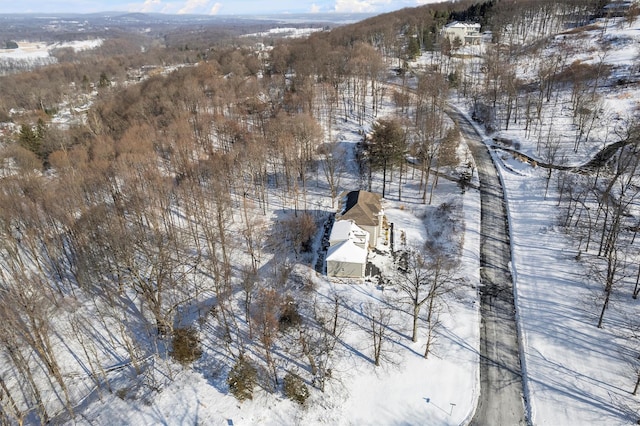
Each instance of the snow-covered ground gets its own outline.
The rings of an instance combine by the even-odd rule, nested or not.
[[[424,339],[421,333],[417,344],[410,340],[410,315],[394,309],[385,346],[389,359],[376,368],[371,361],[370,344],[363,313],[369,303],[384,305],[395,292],[391,286],[381,287],[375,281],[331,281],[303,266],[314,282],[318,298],[329,299],[338,293],[341,301],[341,316],[345,327],[333,367],[334,372],[324,393],[314,390],[303,408],[279,395],[257,390],[253,400],[241,403],[229,394],[225,376],[216,370],[216,347],[206,347],[202,359],[186,370],[168,360],[156,359],[154,391],[143,397],[127,397],[127,382],[121,377],[112,382],[115,393],[90,394],[85,405],[78,406],[76,422],[91,424],[225,424],[230,425],[335,424],[372,425],[405,424],[449,425],[466,424],[473,414],[478,397],[479,319],[477,288],[479,281],[479,194],[473,188],[462,194],[456,183],[441,178],[431,206],[422,205],[416,182],[408,179],[400,202],[392,185],[383,204],[389,221],[395,224],[396,232],[406,231],[407,244],[419,247],[430,235],[434,210],[444,203],[452,205],[464,228],[461,265],[458,275],[465,278],[455,293],[448,294],[437,336],[437,343],[428,359],[423,359]],[[612,425],[636,423],[639,404],[630,393],[636,378],[619,353],[628,348],[627,342],[613,327],[636,312],[630,298],[616,300],[616,306],[608,312],[610,328],[596,329],[598,308],[592,298],[603,287],[587,279],[583,264],[576,260],[576,251],[556,224],[558,210],[556,189],[553,181],[545,198],[546,171],[515,160],[508,152],[497,149],[493,152],[504,181],[511,228],[514,279],[520,332],[524,351],[525,386],[533,425]],[[611,140],[608,133],[640,103],[640,96],[631,89],[610,90],[603,104],[603,123],[594,130],[590,140],[573,153],[575,133],[564,119],[568,113],[561,99],[555,104],[558,109],[545,108],[545,117],[554,117],[551,132],[538,131],[539,135],[551,134],[571,162],[580,163]],[[487,141],[496,136],[518,140],[521,152],[540,159],[539,140],[514,124],[508,132],[487,135]],[[355,123],[340,121],[333,131],[350,152],[361,136]],[[606,34],[639,41],[639,23],[620,29],[611,22]],[[329,210],[326,191],[309,190],[307,203]],[[71,353],[81,353],[80,347],[71,347],[63,364],[80,378],[82,373]],[[635,60],[634,50],[625,47],[625,54],[611,52],[607,57],[620,63]],[[372,260],[381,267],[392,268],[383,243]],[[358,177],[350,170],[342,181],[342,189],[357,189]],[[274,202],[266,217],[274,218],[277,206]]]
[[[288,38],[298,38],[305,37],[315,32],[322,31],[324,28],[307,28],[285,27],[279,27],[277,28],[273,28],[263,32],[253,33],[244,35],[243,37],[265,37]]]
[[[31,69],[35,67],[56,63],[57,61],[55,57],[51,56],[51,52],[56,49],[65,48],[71,48],[76,52],[86,50],[94,49],[102,45],[104,39],[94,39],[90,40],[80,40],[65,42],[50,43],[29,41],[17,41],[18,48],[14,49],[0,49],[0,74],[5,70],[11,70],[15,71]]]
[[[314,272],[310,266],[296,267],[314,281],[316,298],[330,302],[335,295],[339,295],[341,321],[344,325],[325,392],[313,388],[309,399],[303,407],[283,397],[257,388],[253,400],[238,402],[229,392],[226,377],[230,361],[216,346],[220,341],[207,335],[206,325],[201,329],[204,354],[191,368],[183,368],[166,355],[147,357],[143,363],[148,367],[143,377],[131,378],[130,358],[124,349],[126,336],[118,332],[119,323],[130,320],[114,312],[105,316],[90,305],[58,310],[61,320],[55,324],[59,360],[75,401],[82,401],[76,408],[75,424],[211,424],[244,425],[333,424],[356,425],[401,424],[455,425],[467,423],[474,413],[479,391],[479,308],[478,304],[480,200],[478,190],[472,189],[462,192],[457,182],[441,177],[431,205],[423,205],[418,179],[420,173],[409,171],[403,181],[402,201],[397,199],[397,181],[387,185],[389,192],[383,204],[388,221],[394,224],[397,242],[402,232],[406,233],[406,245],[419,249],[445,226],[438,220],[453,220],[458,231],[451,235],[451,244],[460,244],[461,248],[457,287],[445,297],[434,344],[428,359],[424,359],[425,331],[422,319],[417,343],[411,342],[411,316],[408,309],[398,309],[398,294],[392,285],[381,286],[374,280],[331,280]],[[355,144],[362,139],[362,127],[351,121],[337,120],[332,132],[345,148],[347,169],[341,179],[341,190],[359,189],[360,177],[356,174],[354,155]],[[370,306],[393,306],[381,365],[377,368],[372,361],[370,333],[367,329],[366,309]],[[104,348],[116,344],[121,350],[112,353],[100,347],[93,360],[87,360],[69,325],[79,321],[93,328],[100,339],[112,339]],[[328,212],[332,210],[325,181],[311,187],[305,197],[307,204]],[[391,277],[394,270],[388,245],[380,241],[377,252],[369,259]],[[96,361],[106,368],[112,392],[97,389],[90,375],[90,367]],[[261,220],[273,220],[288,204],[276,201],[277,194],[272,194],[270,208]],[[52,415],[62,410],[61,402],[53,392],[44,396]],[[395,108],[388,98],[378,116],[390,115]],[[439,214],[439,205],[447,204],[452,215]],[[55,117],[58,124],[68,123],[70,119],[63,114]],[[381,191],[380,176],[376,176],[372,191]],[[282,360],[296,365],[283,347]],[[61,110],[67,111],[70,106],[61,104]],[[263,265],[270,259],[262,258]]]
[[[22,59],[45,58],[49,57],[52,50],[63,48],[71,48],[75,51],[90,50],[98,47],[103,44],[103,39],[94,39],[90,40],[81,40],[66,42],[50,43],[26,41],[21,41],[17,42],[18,48],[14,49],[0,49],[0,59],[8,58],[17,59]]]
[[[632,368],[621,360],[624,341],[607,327],[597,329],[598,307],[592,299],[604,286],[589,281],[585,265],[576,260],[577,250],[555,223],[558,214],[557,197],[554,190],[545,200],[545,172],[536,170],[518,174],[501,166],[506,187],[511,223],[517,303],[526,362],[526,379],[533,423],[542,425],[600,424],[605,425],[631,424],[637,421],[638,400],[630,394],[635,382]],[[609,311],[612,325],[622,319],[620,309],[636,310],[628,295],[626,306],[621,306],[622,301]]]

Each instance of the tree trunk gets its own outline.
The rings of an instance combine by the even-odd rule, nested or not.
[[[385,198],[386,182],[387,167],[387,163],[385,159],[383,166],[383,183],[382,194],[382,198]]]
[[[638,390],[640,387],[640,373],[638,373],[637,378],[632,395],[636,395]]]
[[[427,358],[430,352],[433,338],[433,317],[435,305],[435,295],[431,294],[429,298],[428,312],[427,317],[427,339],[424,356],[425,360]]]
[[[640,263],[638,266],[638,271],[636,279],[636,281],[633,293],[633,299],[637,299],[638,295],[640,292]]]
[[[416,304],[414,304],[413,311],[412,332],[412,341],[417,343],[418,325],[420,309],[420,305]]]
[[[608,282],[606,287],[605,290],[605,298],[599,318],[599,320],[597,326],[598,328],[602,328],[602,325],[605,312],[608,306],[612,289],[612,283]],[[609,280],[609,278],[606,279]]]

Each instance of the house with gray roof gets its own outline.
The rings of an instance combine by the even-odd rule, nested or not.
[[[333,225],[329,239],[330,246],[327,253],[326,262],[326,271],[328,276],[343,278],[364,278],[366,269],[368,250],[375,247],[382,233],[383,219],[384,213],[382,208],[380,195],[365,191],[352,191],[341,195],[339,212]]]

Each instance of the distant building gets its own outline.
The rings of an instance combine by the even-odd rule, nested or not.
[[[481,25],[477,23],[463,23],[455,21],[443,27],[441,34],[443,38],[447,38],[451,41],[459,38],[461,45],[476,44],[480,44],[482,35],[480,34]]]

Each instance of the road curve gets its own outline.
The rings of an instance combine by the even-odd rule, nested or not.
[[[479,176],[481,196],[481,285],[480,296],[481,300],[480,369],[480,394],[477,409],[469,425],[478,426],[511,426],[527,424],[523,394],[522,370],[520,362],[512,277],[510,271],[511,251],[503,189],[490,153],[476,130],[463,114],[452,109],[447,112],[458,125],[474,157]]]

